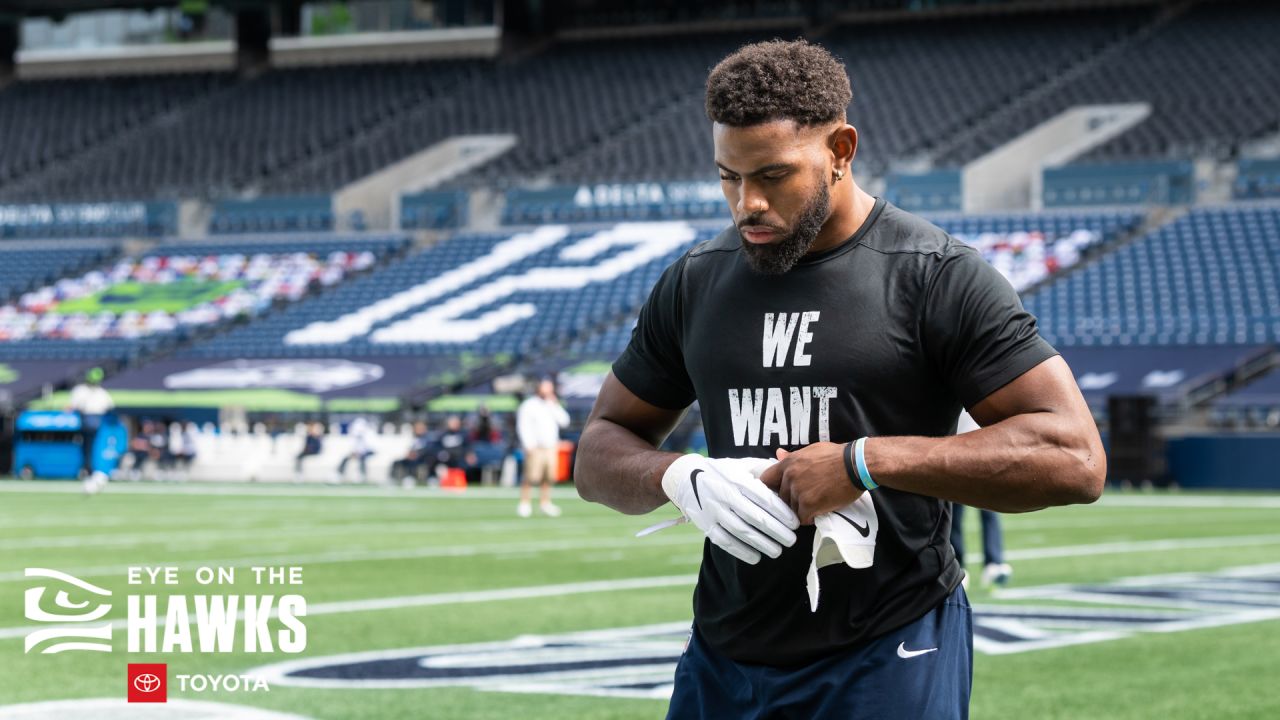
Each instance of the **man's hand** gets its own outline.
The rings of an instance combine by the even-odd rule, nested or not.
[[[726,459],[709,459],[696,454],[686,454],[672,463],[662,477],[662,488],[674,504],[718,546],[740,560],[749,564],[757,564],[763,554],[776,559],[784,547],[793,545],[796,539],[794,531],[800,523],[790,508],[759,480],[753,470],[769,464],[770,460]]]
[[[848,476],[844,463],[842,445],[828,442],[819,442],[793,452],[778,449],[777,454],[779,462],[766,469],[759,477],[764,484],[777,492],[779,497],[790,506],[803,524],[812,524],[817,515],[844,507],[857,500],[863,491],[853,485]]]

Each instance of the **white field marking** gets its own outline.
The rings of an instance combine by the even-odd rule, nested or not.
[[[1215,512],[1198,511],[1189,507],[1185,512],[1145,515],[1138,517],[1093,516],[1085,517],[1038,517],[1034,514],[1001,515],[1001,519],[1006,530],[1027,531],[1036,531],[1056,529],[1101,528],[1111,527],[1128,528],[1136,526],[1193,525],[1234,523],[1241,519],[1240,509],[1225,509]],[[1258,508],[1259,519],[1265,517],[1261,513],[1275,514],[1268,508]],[[974,524],[966,519],[966,527]]]
[[[250,499],[233,503],[200,503],[198,517],[189,517],[182,513],[167,513],[165,518],[145,517],[134,519],[114,518],[112,522],[100,523],[101,515],[63,513],[55,523],[39,523],[39,527],[48,528],[42,534],[51,537],[65,537],[68,530],[112,532],[115,527],[150,529],[214,530],[228,527],[245,528],[278,522],[281,514],[304,513],[314,523],[348,522],[353,516],[367,515],[376,516],[386,522],[419,522],[425,525],[443,522],[491,522],[508,521],[531,529],[558,526],[563,531],[569,530],[581,519],[593,520],[623,517],[597,508],[588,508],[587,504],[571,497],[555,499],[568,508],[571,516],[559,521],[545,518],[517,519],[514,512],[514,496],[511,506],[474,504],[464,507],[453,504],[431,505],[417,504],[390,506],[381,503],[352,507],[350,499],[340,498],[333,504],[314,503],[303,500],[280,502],[270,500]],[[0,532],[22,528],[21,523],[10,524],[0,510]],[[33,533],[21,532],[12,537],[35,537]],[[591,514],[580,517],[578,512],[585,509]],[[104,512],[100,505],[95,512]]]
[[[26,527],[78,528],[99,525],[144,525],[162,527],[200,528],[212,531],[233,527],[248,529],[275,519],[268,510],[283,510],[296,511],[302,508],[296,503],[251,501],[247,503],[214,503],[202,506],[203,511],[215,515],[222,509],[229,514],[262,513],[260,518],[233,517],[210,525],[192,525],[192,520],[177,517],[165,519],[143,518],[134,521],[117,518],[88,517],[80,519],[59,518],[56,522],[5,523],[3,530]],[[1136,518],[1038,518],[1033,515],[1003,515],[1006,527],[1020,531],[1089,527],[1182,524],[1200,524],[1229,521],[1238,517],[1234,511],[1215,513],[1198,513],[1191,517],[1183,515],[1147,516]],[[361,525],[373,529],[386,528],[390,525],[416,523],[424,527],[447,527],[449,523],[472,526],[480,530],[500,530],[504,527],[520,528],[545,527],[525,519],[510,518],[511,514],[504,509],[481,513],[470,519],[459,519],[457,511],[427,514],[420,510],[406,511],[404,517],[391,517],[380,523]],[[585,520],[576,518],[558,523],[560,532],[591,532],[586,527],[605,526],[618,523],[619,515],[601,515]],[[351,516],[349,512],[326,511],[327,517],[311,517],[315,521],[338,520]],[[357,527],[356,523],[335,523],[321,527],[312,522],[307,529],[326,527]],[[111,543],[128,536],[111,534],[100,536]],[[46,536],[60,539],[71,538],[64,532],[53,532]],[[0,548],[12,547],[6,539],[0,539]],[[151,537],[167,539],[173,536],[171,532]],[[25,532],[23,538],[41,537]],[[562,502],[574,503],[577,499],[565,498]],[[140,542],[149,540],[137,534]],[[86,541],[93,542],[84,536],[76,536]],[[36,547],[40,545],[23,545],[20,547]],[[479,520],[485,517],[493,518],[487,521]],[[291,532],[288,528],[278,532]]]
[[[244,528],[231,531],[218,528],[210,528],[196,532],[182,532],[181,539],[184,543],[211,542],[240,538],[255,538],[266,536],[268,540],[283,537],[327,536],[364,531],[383,533],[457,533],[464,531],[471,533],[495,533],[524,531],[525,538],[537,531],[551,529],[550,524],[532,524],[526,519],[514,519],[507,521],[443,520],[422,519],[378,523],[340,523],[316,525],[273,527],[264,524],[256,528]],[[67,548],[86,548],[152,545],[158,542],[166,543],[174,539],[174,531],[130,534],[70,535],[63,534],[26,536],[22,538],[0,539],[0,550]],[[620,527],[618,518],[601,517],[583,520],[574,519],[574,525],[557,528],[557,534],[596,534],[595,529]],[[563,532],[574,528],[582,528],[576,533]]]
[[[1173,550],[1255,546],[1280,544],[1280,534],[1269,535],[1208,537],[1202,538],[1124,541],[1082,545],[1012,550],[1005,553],[1007,558],[1014,560],[1091,556],[1101,555],[1168,551]]]
[[[225,531],[227,527],[248,528],[274,519],[269,511],[282,510],[295,511],[301,509],[297,503],[253,500],[248,503],[210,503],[201,507],[210,516],[224,510],[233,517],[210,524],[202,524],[190,518],[174,517],[127,518],[96,516],[61,516],[57,518],[30,521],[6,520],[0,530],[4,531],[28,528],[72,528],[79,529],[130,526],[144,526],[161,528],[204,529],[210,531]],[[1228,521],[1236,517],[1233,511],[1213,514],[1201,513],[1189,518],[1182,514],[1133,518],[1040,518],[1033,514],[1003,515],[1006,528],[1022,531],[1109,526],[1122,524],[1126,527],[1137,525],[1198,524]],[[402,523],[416,522],[426,527],[442,526],[446,523],[473,523],[478,521],[458,519],[457,511],[439,514],[423,514],[419,511],[405,511]],[[510,512],[496,510],[475,517],[494,517],[490,524],[480,530],[495,529]],[[351,513],[320,510],[329,518],[312,518],[318,520],[348,518]],[[56,547],[69,536],[64,532],[51,532],[44,536],[58,539],[47,547]],[[43,547],[34,540],[42,535],[22,533],[31,542],[20,547]],[[584,522],[574,517],[572,525],[565,523],[560,532],[570,532]],[[528,520],[513,519],[509,521],[511,527],[532,527]],[[113,535],[105,542],[120,543],[123,535]],[[0,547],[19,547],[8,544],[10,540],[0,539]],[[603,526],[614,521],[604,519],[612,516],[603,516],[598,520]],[[388,527],[388,522],[369,526],[380,529]],[[263,517],[244,517],[244,513],[260,513]],[[163,534],[163,540],[172,537],[172,532]],[[575,502],[574,498],[566,498],[562,501]],[[309,528],[318,527],[313,523]]]
[[[1078,588],[1082,583],[1060,583],[1033,587],[993,590],[993,597],[1000,600],[1020,600],[1051,597],[1056,599],[1062,594]],[[1110,586],[1139,586],[1177,584],[1203,580],[1206,572],[1180,572],[1124,578],[1108,581]],[[1214,575],[1245,579],[1280,573],[1280,563],[1271,563],[1236,567],[1218,571],[1214,571]]]
[[[647,548],[684,545],[692,546],[701,542],[700,535],[683,533],[663,538],[638,540],[627,535],[610,539],[595,539],[585,543],[583,539],[536,541],[522,541],[517,548],[510,542],[475,545],[439,546],[385,550],[352,550],[307,554],[296,553],[284,555],[169,562],[136,562],[132,564],[78,568],[63,571],[78,577],[98,577],[106,575],[124,575],[129,568],[145,565],[162,565],[192,570],[203,566],[240,568],[258,566],[283,565],[297,566],[301,565],[453,557],[492,556],[510,554],[517,549],[522,553],[595,550],[617,548],[643,551]],[[25,578],[22,571],[0,573],[0,582],[20,581]]]
[[[1280,535],[1260,535],[1256,536],[1229,536],[1183,539],[1109,542],[1097,544],[1006,550],[1006,559],[1013,560],[1077,557],[1152,552],[1162,552],[1172,550],[1259,546],[1280,544]],[[984,562],[978,557],[965,562],[966,566],[980,567]]]
[[[1245,509],[1268,508],[1280,508],[1280,497],[1273,496],[1207,495],[1182,495],[1148,496],[1121,494],[1104,494],[1096,504],[1104,507],[1191,508],[1241,508]]]
[[[549,552],[621,548],[640,549],[647,547],[688,544],[696,541],[696,534],[638,540],[634,538],[596,539],[587,544],[580,539],[526,542],[516,551],[510,543],[433,547],[391,550],[348,550],[302,555],[298,554],[260,557],[171,562],[162,564],[193,569],[204,565],[218,567],[250,567],[254,566],[322,564],[382,560],[410,560],[437,557],[456,557],[522,554],[529,552]],[[1280,544],[1280,535],[1228,536],[1188,539],[1132,541],[1013,550],[1006,552],[1006,558],[1013,560],[1076,557],[1157,552],[1185,549],[1206,549]],[[74,569],[65,571],[78,577],[90,577],[126,573],[128,568],[147,563],[134,563],[129,565],[98,566]],[[0,573],[0,582],[21,581],[24,577],[21,571]],[[980,566],[980,560],[975,558],[965,565]]]
[[[445,605],[484,603],[489,602],[607,592],[687,586],[691,589],[696,579],[695,575],[684,574],[671,576],[642,577],[474,591],[464,591],[308,604],[305,617],[324,615]],[[0,628],[0,639],[23,637],[32,630],[56,627],[48,625]],[[161,625],[164,619],[157,617],[155,626]],[[236,615],[240,620],[244,620],[244,613],[240,612]],[[270,617],[278,617],[277,610],[273,609]],[[122,618],[113,619],[113,624],[123,622]],[[196,624],[194,619],[189,624]]]
[[[303,486],[231,483],[225,485],[210,483],[125,483],[111,482],[103,492],[113,495],[222,496],[325,497],[346,498],[352,497],[403,500],[434,500],[438,499],[473,500],[517,499],[520,488],[469,488],[463,492],[453,492],[430,488],[407,489],[392,487]],[[84,491],[80,484],[44,481],[0,481],[0,493],[19,493],[79,495]]]
[[[0,718],[7,720],[64,720],[68,718],[95,718],[99,720],[119,720],[149,718],[157,720],[207,720],[214,718],[221,720],[310,720],[305,716],[281,713],[264,709],[218,702],[199,701],[171,698],[163,705],[157,704],[153,707],[128,705],[124,697],[45,701],[0,706]]]

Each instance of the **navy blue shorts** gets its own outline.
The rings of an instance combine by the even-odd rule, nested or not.
[[[972,679],[972,615],[965,591],[958,586],[953,594],[920,619],[854,649],[799,668],[785,669],[733,662],[712,650],[695,630],[676,670],[668,720],[768,720],[790,718],[809,720],[967,720]]]

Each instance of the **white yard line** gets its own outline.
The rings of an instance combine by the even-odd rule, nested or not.
[[[1211,549],[1233,547],[1264,546],[1280,544],[1280,534],[1249,536],[1229,536],[1183,539],[1124,541],[1082,545],[1006,550],[1005,557],[1010,560],[1024,560],[1158,552],[1192,549]],[[979,556],[968,561],[965,566],[982,567],[983,561]]]
[[[337,536],[358,532],[393,533],[464,533],[472,535],[480,533],[526,532],[530,536],[553,529],[553,525],[545,522],[514,518],[508,521],[449,520],[425,518],[420,520],[402,520],[387,522],[340,523],[285,526],[272,526],[264,523],[255,528],[238,526],[233,529],[203,528],[195,532],[183,531],[179,528],[147,533],[79,535],[61,533],[0,539],[0,550],[55,549],[59,548],[152,546],[173,541],[179,531],[183,542],[221,541],[239,538],[259,538],[274,540],[282,537]],[[554,529],[560,532],[581,528],[586,532],[596,529],[614,528],[613,535],[627,532],[619,524],[619,518],[601,517],[589,519],[574,519],[572,523]]]
[[[1166,495],[1104,494],[1097,504],[1104,507],[1183,508],[1239,508],[1246,509],[1269,508],[1280,508],[1280,497],[1276,496],[1210,495]]]
[[[385,486],[303,485],[270,484],[250,485],[239,483],[218,484],[212,483],[152,483],[110,482],[103,492],[113,495],[255,496],[373,498],[403,500],[408,499],[516,499],[520,489],[490,487],[470,488],[463,492],[444,491],[433,488],[405,489]],[[0,481],[0,493],[18,493],[83,495],[81,483],[66,481]]]

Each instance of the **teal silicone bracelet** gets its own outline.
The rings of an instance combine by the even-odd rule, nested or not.
[[[867,438],[863,437],[856,441],[854,448],[856,467],[859,477],[865,489],[869,491],[879,487],[877,483],[873,480],[870,474],[865,461],[864,448]]]

